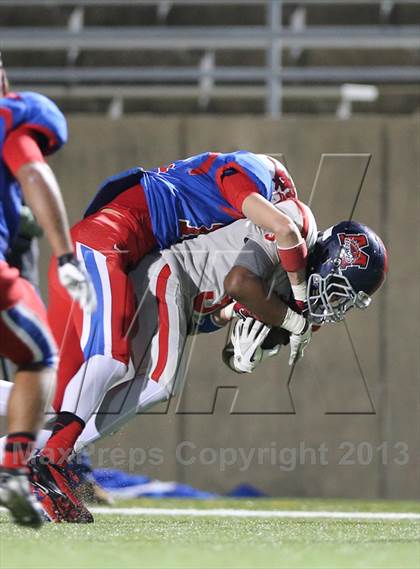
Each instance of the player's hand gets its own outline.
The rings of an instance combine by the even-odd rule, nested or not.
[[[235,370],[244,373],[251,373],[261,360],[262,353],[259,354],[259,357],[255,357],[257,351],[260,347],[269,332],[271,328],[252,318],[248,317],[244,319],[239,319],[234,325],[231,336],[234,352],[232,364]]]
[[[77,301],[82,309],[89,314],[96,310],[97,303],[96,294],[90,276],[84,269],[76,258],[71,254],[66,254],[58,257],[58,270],[59,280],[61,284],[67,291],[73,300]]]
[[[304,331],[300,334],[290,334],[290,349],[289,366],[294,365],[299,359],[303,358],[305,349],[309,343],[311,339],[312,335],[312,327],[308,321]]]

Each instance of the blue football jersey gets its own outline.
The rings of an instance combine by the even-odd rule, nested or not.
[[[144,188],[152,223],[153,231],[160,248],[166,248],[182,239],[209,232],[231,223],[242,216],[242,212],[236,210],[222,186],[222,179],[239,171],[247,175],[257,192],[270,201],[272,194],[272,175],[260,156],[246,151],[238,151],[226,154],[208,152],[177,161],[165,167],[152,170],[137,168],[124,172],[105,181],[86,211],[85,216],[90,215],[108,203],[126,189],[138,183]]]
[[[8,169],[2,159],[4,143],[9,132],[23,125],[27,126],[41,135],[39,138],[42,152],[46,155],[54,152],[62,146],[67,140],[67,128],[66,121],[62,113],[52,101],[40,94],[29,92],[22,92],[18,93],[12,93],[5,97],[0,98],[0,260],[3,260],[12,240],[16,234],[18,228],[22,197],[20,185]]]

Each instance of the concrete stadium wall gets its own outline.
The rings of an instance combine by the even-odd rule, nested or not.
[[[102,178],[137,164],[149,167],[164,164],[187,155],[208,150],[228,151],[242,147],[256,152],[283,153],[303,199],[308,201],[322,153],[372,155],[354,218],[371,225],[383,238],[390,253],[390,274],[386,286],[377,294],[369,311],[351,314],[347,325],[331,326],[315,336],[304,360],[297,366],[288,394],[287,350],[249,377],[235,375],[222,364],[219,355],[226,339],[226,332],[196,339],[182,396],[172,402],[168,413],[150,413],[136,418],[119,433],[95,446],[95,461],[134,470],[164,480],[177,480],[217,492],[226,492],[239,483],[249,482],[270,495],[413,499],[420,496],[419,469],[418,347],[419,333],[418,256],[419,122],[413,118],[356,118],[343,123],[332,119],[288,118],[277,122],[245,116],[240,118],[196,117],[192,118],[133,116],[112,122],[96,117],[70,117],[70,143],[51,161],[64,192],[72,220],[76,221]],[[325,156],[312,206],[321,229],[348,217],[366,164],[367,156]],[[150,455],[145,462],[142,450],[131,451],[131,466],[127,457],[130,448],[145,449]],[[48,255],[44,247],[42,263],[45,270]],[[216,390],[219,386],[215,407],[211,413]],[[123,451],[109,452],[114,447],[122,447]],[[349,334],[359,360],[354,356]]]

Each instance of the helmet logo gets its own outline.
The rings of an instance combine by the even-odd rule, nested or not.
[[[357,267],[360,269],[366,269],[369,263],[369,256],[363,249],[369,246],[368,238],[364,233],[354,234],[339,233],[338,236],[339,241],[342,246],[341,261],[340,269],[345,270],[350,267]]]

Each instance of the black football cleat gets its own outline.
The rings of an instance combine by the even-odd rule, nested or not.
[[[70,473],[67,473],[67,464],[60,466],[49,462],[47,458],[39,454],[30,461],[31,475],[31,481],[34,487],[44,509],[53,522],[82,523],[91,523],[95,520],[89,511],[77,497],[74,491],[74,480]]]
[[[14,521],[19,525],[32,528],[40,528],[44,520],[44,515],[41,506],[37,501],[31,490],[31,485],[29,479],[28,470],[24,468],[18,469],[8,469],[4,467],[0,467],[0,504],[9,510]]]

